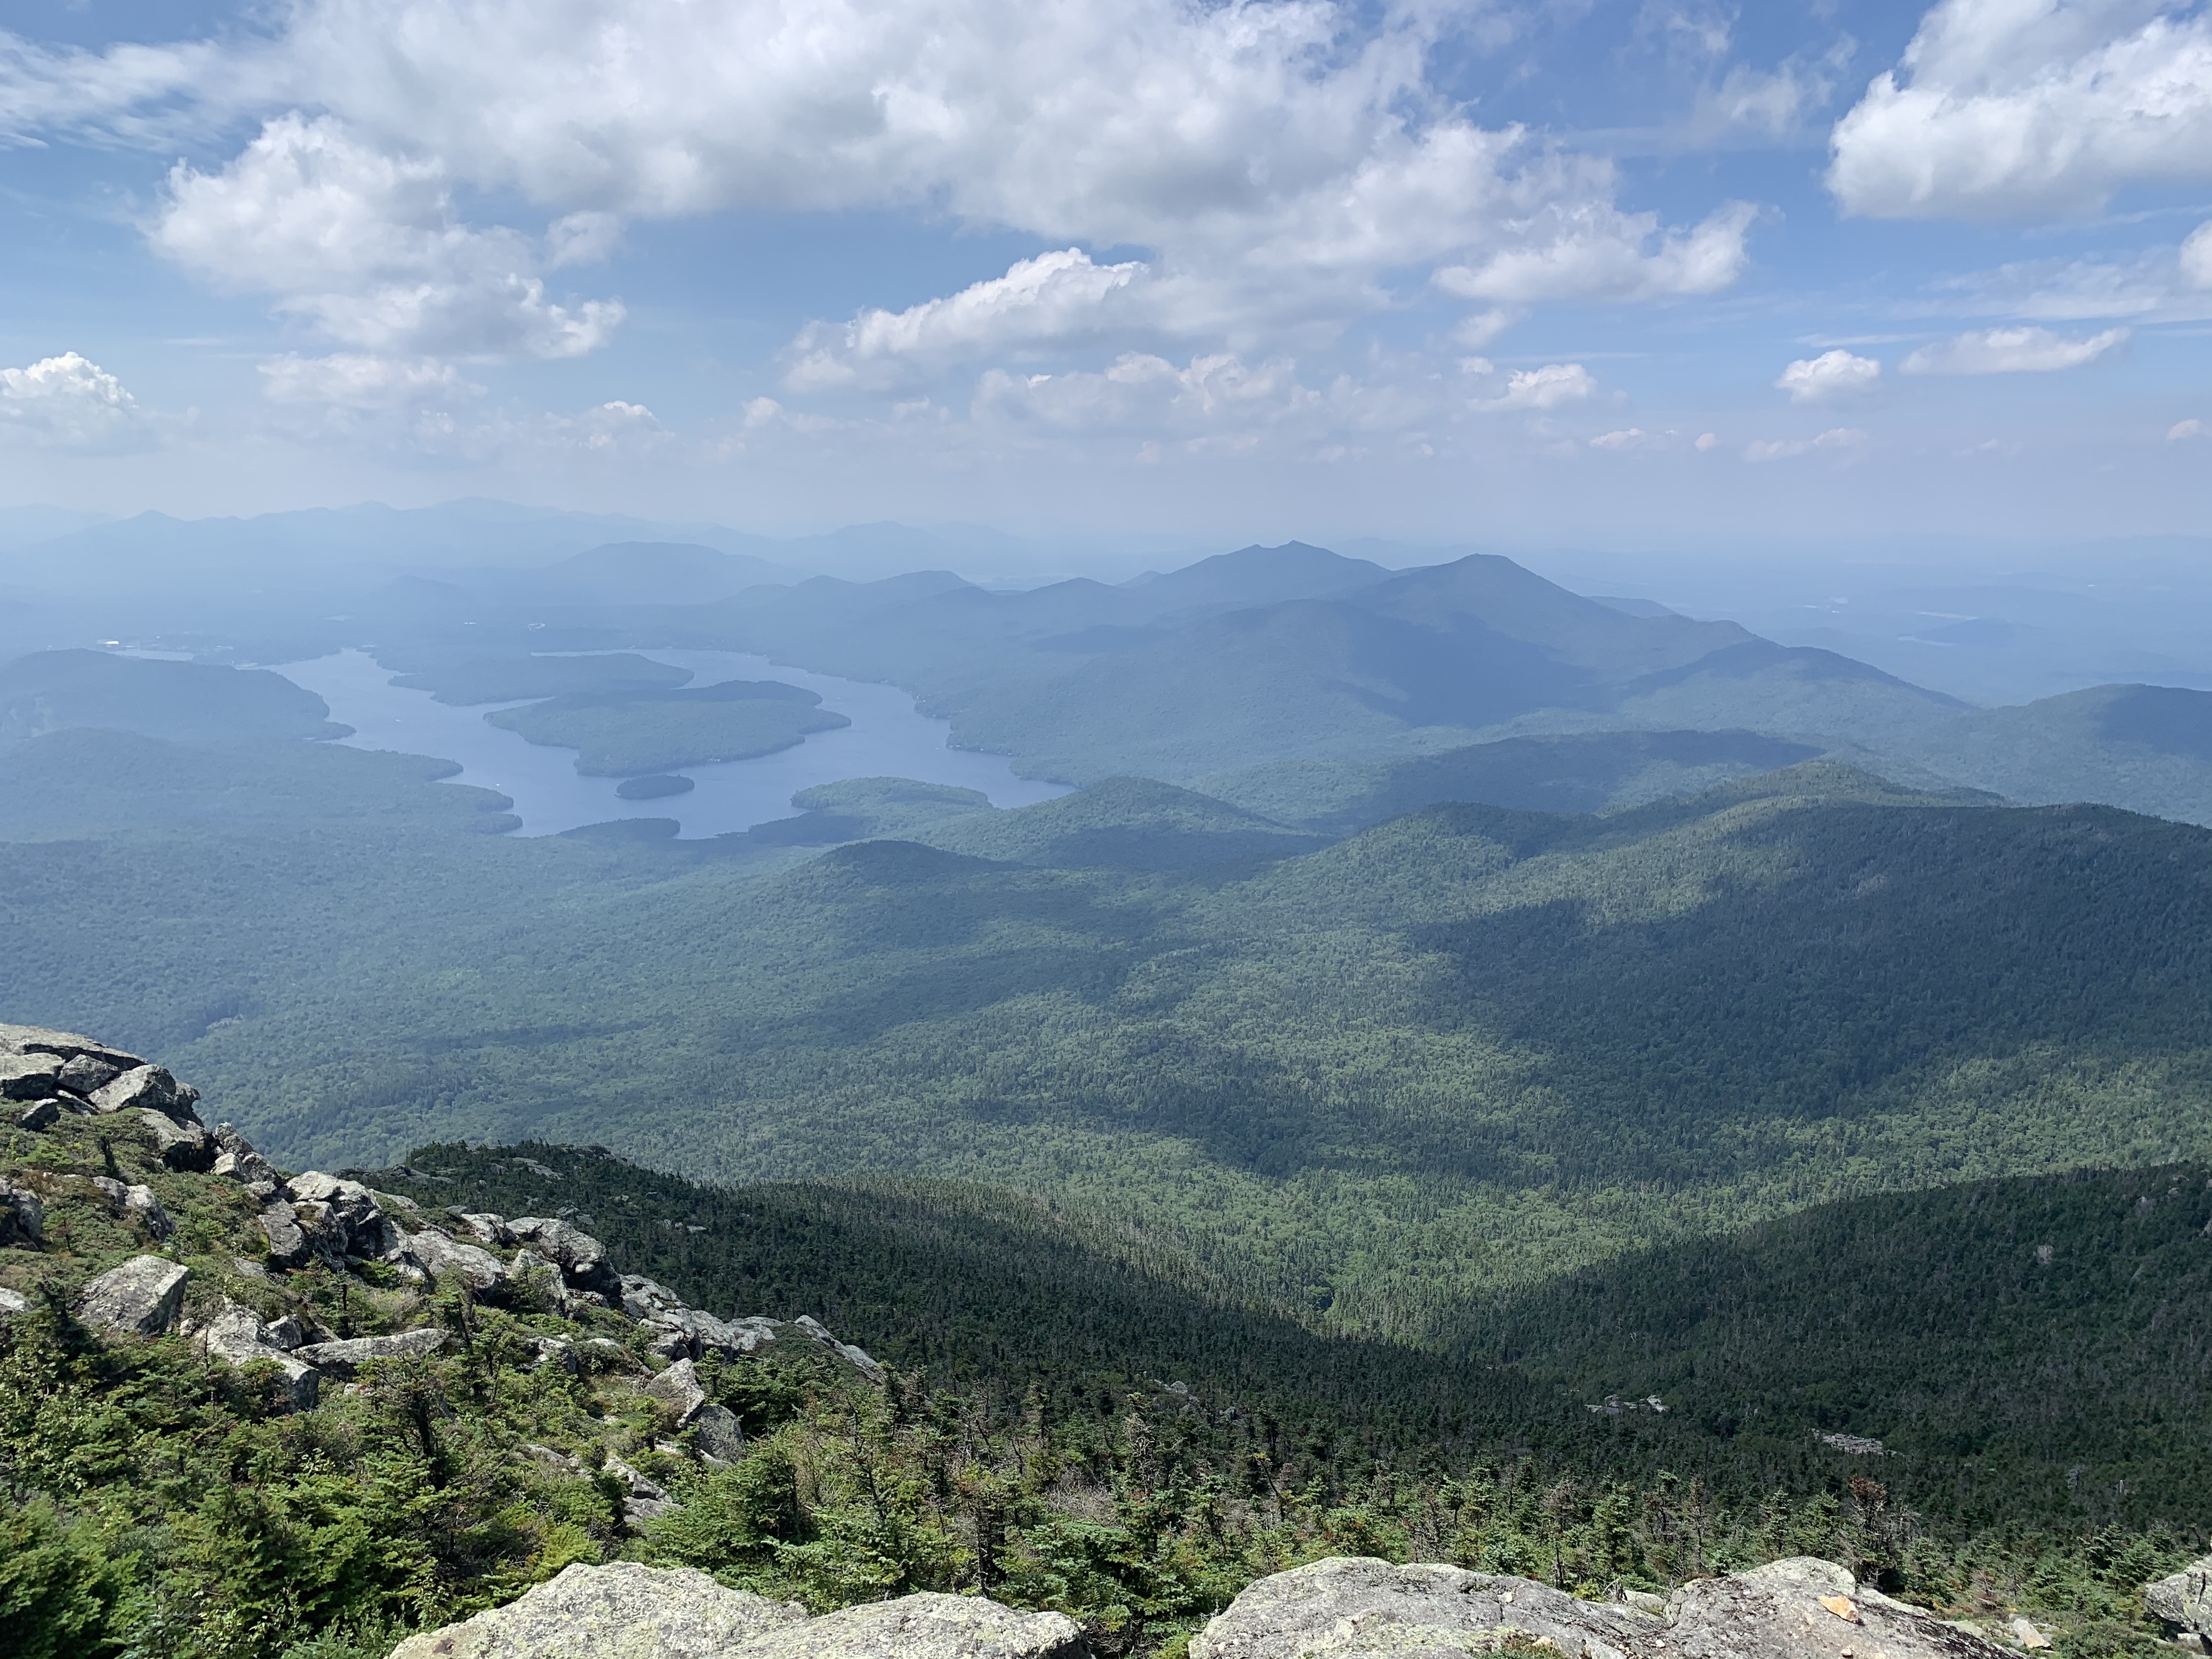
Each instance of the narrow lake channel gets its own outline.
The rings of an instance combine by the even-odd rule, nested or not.
[[[689,793],[631,802],[616,796],[617,778],[579,775],[574,750],[534,744],[483,720],[485,714],[513,703],[454,707],[438,702],[426,691],[400,687],[366,652],[349,650],[276,671],[325,699],[332,719],[356,728],[348,745],[449,758],[464,769],[453,781],[495,789],[512,798],[525,836],[545,835],[621,817],[675,818],[686,839],[741,831],[760,823],[795,816],[790,796],[811,786],[859,777],[900,777],[977,789],[1000,808],[1028,805],[1069,793],[1066,786],[1016,777],[1005,757],[948,747],[949,723],[920,714],[910,695],[894,686],[859,682],[772,665],[765,657],[720,651],[650,650],[638,654],[691,671],[695,687],[734,679],[776,680],[812,690],[854,723],[768,757],[681,769],[696,785]]]

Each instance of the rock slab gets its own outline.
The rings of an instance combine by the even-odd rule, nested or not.
[[[978,1597],[921,1592],[888,1601],[862,1605],[785,1626],[730,1649],[726,1659],[1087,1659],[1077,1626],[1062,1615],[1048,1613],[1023,1613]]]
[[[1481,1574],[1449,1565],[1398,1565],[1374,1558],[1334,1558],[1255,1582],[1189,1644],[1191,1659],[1462,1659],[1462,1656],[1495,1651],[1509,1641],[1548,1639],[1569,1659],[1615,1659],[1648,1651],[1650,1638],[1668,1635],[1662,1620],[1625,1606],[1581,1601],[1558,1589],[1522,1578]]]
[[[175,1320],[191,1272],[185,1266],[158,1256],[139,1255],[91,1281],[79,1300],[76,1315],[83,1324],[111,1331],[154,1336],[163,1334]]]
[[[1585,1602],[1534,1580],[1478,1574],[1445,1565],[1398,1565],[1370,1558],[1335,1558],[1255,1582],[1191,1642],[1190,1659],[1451,1659],[1540,1641],[1572,1659],[1632,1659],[1636,1656],[1680,1656],[1687,1659],[1997,1659],[2013,1650],[1856,1583],[1848,1569],[1814,1558],[1797,1558],[1682,1587],[1656,1613],[1624,1603]]]
[[[725,1588],[698,1569],[661,1569],[633,1563],[574,1565],[508,1605],[445,1628],[410,1637],[395,1649],[390,1659],[726,1659],[751,1638],[805,1620],[799,1607]]]
[[[2203,1637],[2212,1636],[2212,1555],[2195,1561],[2180,1571],[2148,1585],[2143,1592],[2146,1609],[2154,1617],[2166,1624]]]

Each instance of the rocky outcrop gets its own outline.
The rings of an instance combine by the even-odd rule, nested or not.
[[[76,1310],[80,1322],[97,1329],[153,1337],[165,1333],[176,1319],[191,1273],[186,1267],[158,1256],[138,1255],[91,1281],[85,1288]]]
[[[1658,1608],[1584,1601],[1531,1580],[1480,1574],[1449,1565],[1399,1566],[1368,1558],[1335,1558],[1255,1582],[1191,1642],[1190,1659],[1449,1659],[1537,1641],[1575,1659],[1626,1659],[1644,1654],[1715,1659],[1996,1659],[2012,1650],[1856,1583],[1848,1569],[1814,1558],[1798,1558],[1682,1586]]]
[[[197,1325],[192,1334],[207,1354],[237,1367],[258,1362],[272,1364],[283,1378],[286,1398],[295,1410],[310,1410],[319,1402],[321,1373],[291,1351],[301,1346],[298,1323],[289,1316],[270,1327],[251,1310],[224,1297],[214,1311]]]
[[[21,1103],[12,1115],[16,1127],[38,1132],[52,1126],[63,1113],[93,1114],[149,1109],[181,1124],[199,1127],[193,1108],[198,1093],[140,1058],[75,1034],[29,1026],[0,1024],[0,1099]]]
[[[0,1248],[39,1249],[43,1241],[44,1206],[37,1194],[27,1187],[19,1186],[0,1177]]]
[[[1662,1620],[1623,1605],[1584,1602],[1551,1587],[1518,1577],[1484,1575],[1448,1565],[1398,1565],[1372,1558],[1334,1558],[1255,1582],[1189,1645],[1192,1659],[1322,1659],[1417,1658],[1494,1651],[1516,1633],[1524,1640],[1547,1639],[1571,1659],[1617,1659],[1644,1650],[1645,1638],[1666,1634]]]
[[[2205,1640],[2212,1640],[2212,1555],[2193,1562],[2179,1571],[2146,1586],[2143,1595],[2146,1611],[2169,1626]]]
[[[2007,1648],[1856,1583],[1849,1569],[1816,1558],[1791,1558],[1744,1572],[1693,1581],[1674,1592],[1667,1604],[1672,1648],[1692,1659],[1786,1659],[1886,1654],[1892,1659],[1993,1659]]]
[[[617,1563],[603,1566],[575,1565],[509,1604],[453,1626],[407,1638],[394,1650],[391,1659],[726,1659],[750,1638],[805,1620],[802,1608],[722,1587],[703,1571]]]
[[[198,1097],[198,1091],[178,1082],[164,1067],[143,1064],[125,1072],[94,1091],[86,1097],[95,1109],[105,1114],[149,1109],[195,1124],[198,1121],[194,1107]]]
[[[155,1243],[165,1242],[174,1235],[174,1224],[152,1188],[143,1183],[128,1184],[108,1176],[91,1177],[91,1184],[101,1192],[117,1214],[135,1221]]]
[[[1057,1613],[1023,1613],[981,1597],[924,1593],[848,1608],[781,1628],[727,1650],[726,1659],[1086,1659],[1087,1650],[1073,1622]]]
[[[444,1348],[448,1339],[447,1332],[433,1326],[395,1334],[328,1341],[304,1346],[295,1350],[295,1357],[319,1370],[341,1378],[352,1378],[362,1366],[380,1361],[426,1356]]]
[[[922,1593],[810,1619],[800,1607],[724,1588],[702,1571],[617,1563],[605,1566],[574,1565],[510,1604],[456,1625],[409,1638],[395,1649],[390,1659],[1085,1659],[1076,1625],[1059,1613],[1025,1613],[981,1598]]]

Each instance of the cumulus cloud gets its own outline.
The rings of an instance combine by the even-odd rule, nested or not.
[[[380,352],[449,353],[486,357],[560,358],[581,355],[604,343],[623,314],[619,303],[590,301],[571,309],[549,300],[532,240],[513,229],[471,228],[456,219],[448,167],[436,158],[397,156],[363,141],[333,118],[289,114],[268,122],[241,154],[218,173],[202,173],[180,163],[170,175],[168,204],[149,233],[157,249],[228,289],[272,294],[279,307],[334,341]]]
[[[1279,357],[1253,364],[1229,353],[1200,355],[1182,367],[1155,355],[1128,352],[1104,371],[1020,376],[994,369],[983,375],[975,404],[979,416],[1022,420],[1064,430],[1168,431],[1248,443],[1255,429],[1321,410],[1323,397],[1299,381],[1293,361]]]
[[[1792,361],[1773,384],[1788,393],[1794,403],[1819,404],[1844,401],[1866,394],[1878,385],[1882,366],[1874,359],[1859,356],[1842,349],[1832,349],[1814,358]]]
[[[426,404],[454,402],[483,396],[485,387],[467,381],[453,365],[431,360],[403,360],[356,354],[337,354],[313,359],[289,354],[258,365],[265,397],[275,403],[314,404],[356,410],[400,409]]]
[[[2212,437],[2212,428],[2201,419],[2189,418],[2175,423],[2166,434],[2168,441],[2180,441],[2196,438]]]
[[[2086,365],[2124,343],[2130,336],[2126,328],[2114,328],[2084,338],[2070,339],[2040,327],[2023,326],[1966,332],[1915,350],[1899,365],[1902,373],[1919,374],[1977,375],[2007,373],[2057,371]]]
[[[1898,70],[1881,75],[1833,130],[1828,184],[1847,211],[1881,216],[1995,218],[2089,215],[2127,185],[2212,179],[2212,21],[2203,11],[2141,0],[1942,0],[1924,18]]]
[[[20,368],[0,368],[0,436],[45,447],[86,453],[114,453],[145,447],[155,440],[155,423],[117,378],[74,351]]]
[[[1604,203],[1583,202],[1549,207],[1535,219],[1513,226],[1521,245],[1503,249],[1477,264],[1441,266],[1432,278],[1440,289],[1456,297],[1520,303],[1568,300],[1642,301],[1716,292],[1734,283],[1747,260],[1746,237],[1758,210],[1748,204],[1729,203],[1693,228],[1662,233],[1656,214],[1626,214]]]
[[[2179,252],[2179,264],[2182,277],[2195,288],[2212,289],[2212,222],[2200,226],[2183,242]]]
[[[841,328],[817,323],[803,333],[792,349],[785,384],[799,392],[895,383],[911,372],[1022,347],[1060,345],[1097,338],[1110,320],[1107,302],[1142,287],[1151,270],[1142,261],[1097,266],[1082,251],[1072,248],[1016,263],[1006,275],[897,313],[872,308]]]
[[[1613,453],[1637,453],[1667,449],[1673,447],[1680,435],[1674,432],[1652,433],[1632,427],[1597,435],[1588,441],[1590,447]],[[1700,441],[1700,447],[1710,447]]]
[[[1547,410],[1588,399],[1599,391],[1599,384],[1581,363],[1545,365],[1534,369],[1511,373],[1505,388],[1498,397],[1482,401],[1478,407],[1499,412],[1522,410]]]
[[[1744,451],[1744,459],[1749,462],[1763,463],[1823,452],[1848,455],[1865,447],[1870,435],[1861,428],[1833,428],[1810,438],[1753,441]]]
[[[1039,6],[1020,0],[725,0],[698,6],[586,0],[295,0],[265,40],[154,52],[136,67],[78,56],[42,57],[11,82],[0,65],[0,106],[32,127],[93,124],[111,133],[191,93],[208,100],[207,131],[250,112],[264,128],[226,167],[178,169],[151,237],[161,250],[219,285],[260,294],[340,347],[384,355],[550,358],[592,350],[621,319],[617,304],[549,294],[544,276],[606,254],[631,221],[725,211],[919,210],[1035,237],[1044,252],[991,282],[902,312],[872,311],[811,331],[787,358],[799,385],[890,385],[898,366],[1025,350],[1114,331],[1214,343],[1248,354],[1391,304],[1393,284],[1444,267],[1443,291],[1501,306],[1571,298],[1636,301],[1716,291],[1741,273],[1753,210],[1733,203],[1686,228],[1620,207],[1615,171],[1511,126],[1480,127],[1429,78],[1442,11],[1312,0],[1197,6],[1174,0]],[[532,228],[465,222],[457,199],[527,203]],[[1142,262],[1094,263],[1081,249],[1145,248]]]

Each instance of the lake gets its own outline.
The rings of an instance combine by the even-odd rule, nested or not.
[[[859,777],[890,776],[977,789],[999,807],[1023,806],[1070,793],[1066,786],[1017,777],[1004,757],[949,747],[950,723],[920,714],[910,695],[899,689],[774,665],[765,657],[721,651],[664,650],[636,653],[693,672],[695,687],[732,679],[776,680],[819,693],[824,706],[852,720],[848,728],[811,736],[794,747],[761,757],[682,769],[696,785],[688,794],[630,802],[616,796],[617,779],[577,775],[573,750],[534,744],[483,720],[485,714],[515,703],[446,706],[424,691],[392,685],[393,676],[362,651],[350,650],[276,670],[328,703],[332,719],[356,728],[349,745],[450,758],[464,769],[452,781],[495,789],[512,798],[525,836],[545,835],[620,817],[676,818],[684,838],[708,837],[796,815],[790,796],[811,786]]]

